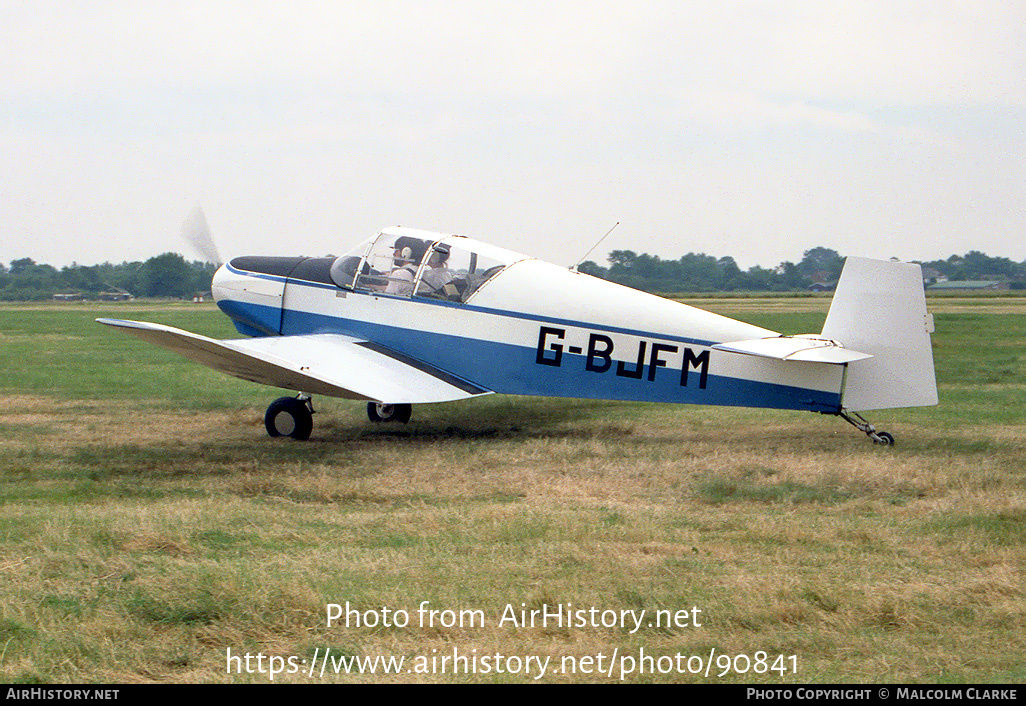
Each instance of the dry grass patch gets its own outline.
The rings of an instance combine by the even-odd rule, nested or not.
[[[882,450],[836,419],[798,413],[496,397],[452,405],[423,407],[407,427],[368,424],[360,404],[319,400],[314,438],[307,444],[266,438],[259,395],[227,382],[222,402],[202,400],[209,387],[181,400],[154,396],[102,401],[8,393],[0,453],[0,644],[3,681],[268,681],[267,675],[227,673],[226,650],[309,658],[327,648],[352,656],[398,655],[409,658],[459,649],[558,658],[619,654],[749,654],[796,655],[798,670],[772,682],[970,681],[984,683],[1022,680],[1026,495],[1023,425],[1004,413],[1018,388],[979,380],[944,382],[965,408],[881,413],[879,421],[898,438],[898,446]],[[566,604],[615,610],[701,608],[702,626],[677,629],[498,626],[506,604],[531,608]],[[364,610],[416,609],[424,599],[437,609],[479,609],[489,618],[485,626],[327,627],[325,605],[350,601]],[[527,681],[522,675],[402,675],[398,677],[325,676],[324,681]],[[631,681],[703,681],[692,674],[632,675]],[[609,681],[604,676],[559,673],[545,681]],[[804,324],[824,302],[810,298],[797,304]],[[965,357],[972,352],[956,344],[937,353]],[[730,674],[729,681],[771,681],[751,674]],[[786,299],[779,314],[797,310]]]

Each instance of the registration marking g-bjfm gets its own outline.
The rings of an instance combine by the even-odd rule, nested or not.
[[[680,373],[679,385],[687,388],[691,370],[699,372],[699,389],[705,389],[707,385],[710,355],[709,349],[698,352],[689,347],[662,342],[639,339],[636,350],[628,357],[633,363],[613,359],[614,341],[607,335],[591,331],[588,336],[587,345],[569,345],[567,341],[567,330],[563,328],[540,326],[535,361],[539,365],[562,367],[565,353],[583,357],[585,371],[602,374],[615,369],[615,375],[624,378],[654,382],[659,368],[676,369],[678,361]]]

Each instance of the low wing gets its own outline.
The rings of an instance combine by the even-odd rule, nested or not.
[[[733,342],[714,345],[712,348],[719,350],[782,360],[826,363],[831,364],[843,364],[874,357],[869,354],[845,348],[835,341],[826,339],[802,336],[780,336],[776,337]]]
[[[238,378],[286,389],[343,398],[371,400],[389,403],[426,403],[458,400],[491,392],[486,389],[415,359],[372,342],[338,334],[318,334],[295,336],[275,336],[249,339],[217,340],[160,324],[114,319],[96,319],[101,323],[119,328],[142,339],[180,354],[189,359]]]

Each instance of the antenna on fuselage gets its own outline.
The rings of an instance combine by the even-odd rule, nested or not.
[[[573,265],[570,269],[573,272],[577,272],[579,266],[605,239],[619,224],[619,220],[594,245],[579,259],[577,263]]]

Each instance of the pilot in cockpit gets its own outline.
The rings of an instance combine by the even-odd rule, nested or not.
[[[385,289],[385,293],[403,296],[410,296],[413,292],[413,287],[418,267],[429,244],[425,241],[407,236],[399,236],[393,246],[393,269],[388,276],[388,283]]]

